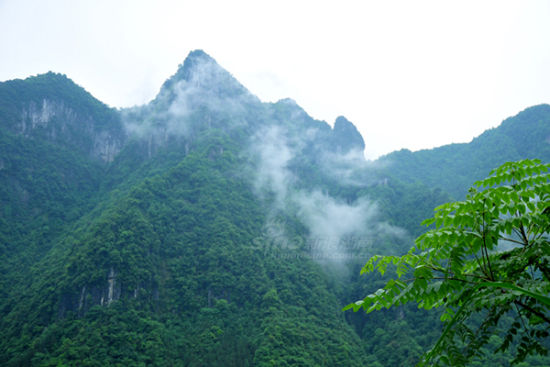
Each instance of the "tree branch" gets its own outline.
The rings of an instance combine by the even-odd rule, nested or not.
[[[514,301],[514,303],[515,303],[523,308],[524,308],[530,312],[543,319],[546,323],[550,324],[550,318],[549,318],[541,312],[534,309],[528,305],[518,300]]]
[[[520,241],[505,237],[500,237],[500,239],[506,241],[522,245],[524,245],[526,244]]]
[[[482,255],[484,251],[484,257],[485,255],[487,261],[489,272],[489,278],[494,281],[494,277],[489,257],[488,251],[486,245],[486,233],[485,213],[486,215],[485,209],[482,214],[483,225],[482,226],[482,241],[483,239],[482,253]],[[484,209],[485,207],[485,199],[484,201]]]
[[[521,236],[523,239],[526,247],[527,246],[529,245],[529,241],[524,229],[523,224],[520,223],[519,227],[521,235]]]

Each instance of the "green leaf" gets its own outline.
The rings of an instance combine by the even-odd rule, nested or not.
[[[550,328],[548,317],[550,310],[550,282],[546,274],[550,274],[550,247],[547,236],[550,226],[550,181],[548,177],[550,166],[537,160],[526,160],[518,162],[508,162],[493,170],[488,178],[474,183],[480,189],[471,188],[466,201],[443,204],[434,209],[434,217],[423,221],[424,225],[435,225],[435,228],[419,236],[415,241],[415,246],[403,257],[387,256],[369,260],[363,269],[375,268],[384,274],[389,263],[395,265],[397,279],[389,279],[384,288],[367,297],[370,301],[362,306],[369,312],[416,300],[419,308],[446,307],[440,319],[446,323],[444,331],[432,349],[426,353],[423,363],[447,361],[446,355],[452,355],[464,361],[470,357],[462,356],[453,341],[458,336],[470,341],[471,352],[468,356],[479,354],[480,347],[485,343],[489,325],[496,325],[501,315],[510,313],[512,304],[527,305],[521,308],[521,313],[529,322],[528,327],[538,327],[541,323]],[[470,316],[481,311],[487,312],[493,319],[480,325],[480,331],[471,330],[467,323]],[[528,337],[520,346],[516,359],[525,358],[526,350],[537,347]],[[494,252],[502,238],[518,246],[501,252]],[[511,336],[518,334],[518,324],[513,324],[507,334]],[[499,347],[504,350],[513,344],[511,340],[506,339]],[[529,329],[527,335],[538,335],[536,329]],[[413,279],[401,280],[406,274]]]

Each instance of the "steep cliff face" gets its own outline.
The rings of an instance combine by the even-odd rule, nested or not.
[[[45,98],[39,103],[31,101],[22,109],[20,122],[16,127],[17,133],[25,137],[37,139],[42,138],[56,144],[73,147],[81,150],[92,158],[99,159],[105,162],[111,162],[122,147],[124,140],[124,135],[118,130],[97,128],[98,123],[91,116],[81,114],[62,100],[53,100]]]
[[[63,75],[50,73],[21,80],[16,80],[0,83],[0,125],[4,131],[26,138],[43,140],[65,148],[70,148],[94,159],[106,162],[111,162],[122,147],[126,137],[118,112],[109,108],[94,98],[90,94]]]

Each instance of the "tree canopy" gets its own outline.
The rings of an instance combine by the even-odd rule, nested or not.
[[[432,349],[425,353],[419,365],[464,365],[479,355],[493,333],[500,333],[503,339],[496,351],[512,350],[515,356],[513,362],[520,362],[530,354],[547,354],[550,319],[550,197],[549,164],[543,164],[538,160],[525,160],[516,162],[509,162],[492,171],[489,177],[475,183],[465,201],[447,203],[436,208],[434,217],[424,221],[431,229],[418,237],[410,251],[402,256],[374,256],[362,267],[361,274],[379,271],[382,275],[392,268],[397,276],[387,281],[385,287],[344,308],[371,311],[397,306],[413,301],[421,308],[429,309],[441,306],[444,310],[440,319],[444,322],[444,330]]]

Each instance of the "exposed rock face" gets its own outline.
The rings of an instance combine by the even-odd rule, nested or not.
[[[53,140],[67,131],[67,124],[76,122],[76,113],[71,109],[65,106],[64,102],[58,102],[43,98],[42,103],[38,104],[33,101],[29,102],[26,108],[24,108],[21,114],[21,121],[18,131],[25,136],[31,136],[37,129],[41,129],[45,130],[48,137]],[[58,124],[52,123],[55,120]]]
[[[85,314],[92,306],[96,305],[105,306],[109,306],[115,301],[121,298],[122,294],[122,284],[117,278],[118,274],[115,269],[111,266],[105,282],[101,284],[91,285],[84,285],[78,293],[66,293],[62,295],[59,311],[58,313],[59,317],[64,317],[67,311],[75,312],[81,315]],[[128,290],[128,297],[133,293],[134,298],[137,297],[137,288],[131,292]]]
[[[91,152],[91,155],[100,159],[105,162],[112,162],[122,147],[123,141],[119,136],[118,138],[112,134],[106,131],[101,131],[94,135],[94,139],[93,148]]]
[[[117,134],[111,127],[99,128],[100,124],[91,117],[79,113],[61,100],[54,100],[45,98],[39,103],[31,101],[22,109],[20,121],[16,129],[17,133],[30,138],[44,138],[52,142],[82,149],[86,153],[94,158],[107,162],[111,162],[122,147],[124,140],[123,134]]]
[[[99,160],[105,162],[111,162],[122,147],[126,139],[126,134],[122,125],[120,113],[99,101],[64,75],[49,72],[22,80],[17,79],[4,82],[0,82],[0,126],[2,133],[12,134],[32,140],[46,142],[88,156],[94,160]]]
[[[110,270],[107,281],[108,283],[107,294],[107,298],[106,300],[102,297],[101,301],[101,305],[110,305],[112,302],[120,297],[120,287],[116,287],[116,275],[115,271],[113,267],[111,267]]]

